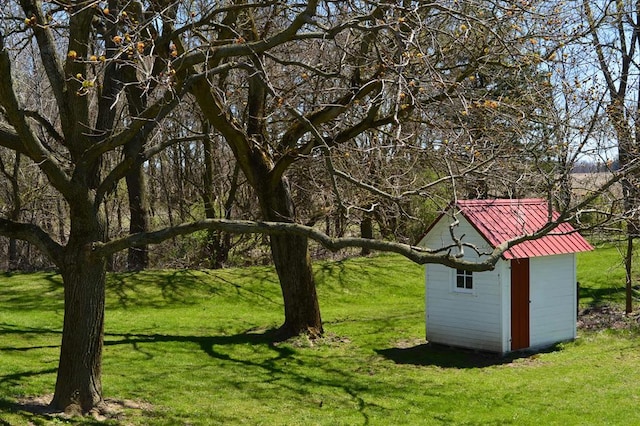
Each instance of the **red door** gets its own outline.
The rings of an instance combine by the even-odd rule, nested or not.
[[[524,259],[515,259],[511,261],[511,350],[516,350],[530,347],[529,333],[530,325],[530,315],[529,306],[530,302],[529,295],[529,258]]]

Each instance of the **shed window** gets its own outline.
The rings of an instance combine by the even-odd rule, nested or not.
[[[471,271],[461,270],[463,269],[457,269],[456,274],[456,290],[462,291],[469,290],[473,290],[473,276]]]

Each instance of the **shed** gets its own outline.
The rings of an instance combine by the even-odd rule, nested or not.
[[[576,253],[592,250],[592,246],[568,223],[562,223],[549,234],[538,239],[522,242],[505,252],[492,271],[472,272],[429,263],[425,270],[426,290],[426,335],[429,342],[503,353],[527,349],[535,350],[561,342],[576,338],[577,301]],[[451,205],[428,229],[418,245],[432,248],[445,247],[453,243],[452,235],[478,248],[478,252],[468,248],[463,250],[464,260],[478,261],[499,244],[515,237],[535,232],[547,224],[550,214],[547,201],[542,199],[498,199],[494,200],[459,200]],[[552,219],[558,218],[557,212],[552,212]]]

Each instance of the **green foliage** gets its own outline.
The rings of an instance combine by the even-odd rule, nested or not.
[[[327,335],[317,342],[302,338],[271,345],[268,332],[282,320],[281,293],[272,267],[257,267],[211,271],[166,271],[110,275],[108,281],[103,382],[105,397],[137,402],[106,424],[159,425],[262,424],[267,425],[444,424],[632,424],[640,421],[637,409],[640,379],[637,335],[632,332],[581,333],[578,340],[532,356],[499,358],[492,355],[434,347],[424,344],[424,307],[423,268],[393,255],[316,264],[316,275]],[[42,273],[0,276],[0,424],[19,425],[67,424],[67,420],[50,418],[17,410],[16,399],[53,392],[62,320],[62,291],[59,276]],[[608,248],[579,256],[579,267],[583,290],[605,288],[608,279],[618,280],[609,267],[616,249]],[[584,304],[596,299],[618,301],[614,293],[607,299],[596,293],[584,293]],[[89,424],[87,419],[68,421],[74,424]]]

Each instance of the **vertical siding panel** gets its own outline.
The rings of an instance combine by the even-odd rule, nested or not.
[[[501,352],[504,353],[510,351],[511,335],[510,304],[511,298],[510,271],[509,262],[501,260],[497,265],[500,271],[501,307],[501,341],[502,339]]]
[[[552,344],[556,342],[575,338],[576,314],[575,261],[575,254],[560,255],[540,257],[531,259],[531,347],[538,347]]]

